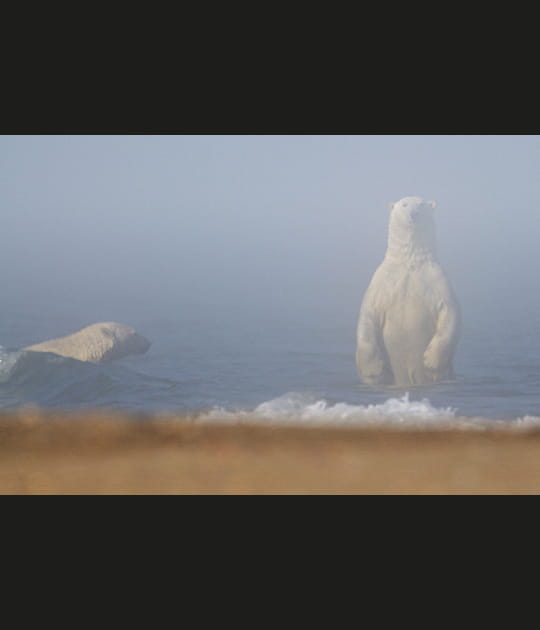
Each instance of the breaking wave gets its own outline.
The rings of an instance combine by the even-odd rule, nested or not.
[[[121,408],[134,411],[142,408],[141,399],[147,406],[158,405],[179,389],[179,384],[174,380],[149,376],[130,369],[125,364],[113,363],[95,364],[44,352],[37,352],[22,350],[6,350],[0,346],[0,409],[13,409],[29,403],[42,407],[65,408],[73,409],[102,407],[109,408]]]
[[[128,362],[109,364],[93,364],[52,354],[20,350],[6,350],[0,346],[0,409],[13,409],[29,403],[44,407],[77,409],[84,408],[115,408],[180,418],[187,413],[198,422],[215,423],[254,423],[305,426],[344,427],[385,427],[420,429],[444,429],[453,428],[485,430],[490,428],[521,429],[540,429],[540,416],[526,415],[512,419],[490,419],[478,416],[464,415],[456,407],[434,406],[427,397],[412,401],[409,393],[370,404],[367,391],[363,403],[339,402],[338,396],[332,401],[308,392],[291,392],[258,404],[252,402],[237,408],[215,405],[220,400],[209,400],[209,391],[213,391],[219,384],[218,380],[171,378],[140,373]],[[221,391],[227,394],[225,386]]]
[[[540,427],[540,417],[528,416],[509,421],[459,416],[456,409],[451,407],[435,408],[427,398],[417,401],[411,401],[408,392],[400,398],[391,398],[380,404],[355,405],[342,402],[331,404],[310,394],[294,392],[290,392],[284,395],[262,403],[250,411],[239,410],[229,411],[221,407],[217,407],[197,418],[201,422],[229,422],[236,423],[263,422],[275,424],[302,425],[345,427],[343,426],[377,427],[384,426],[417,429],[441,429],[456,428],[471,429],[502,428],[527,428]]]

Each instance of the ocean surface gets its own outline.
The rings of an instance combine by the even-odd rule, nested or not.
[[[380,423],[438,426],[455,423],[480,425],[479,417],[520,426],[540,425],[540,315],[494,312],[465,320],[454,363],[456,381],[432,386],[377,390],[359,383],[355,365],[356,311],[330,317],[302,311],[275,315],[269,309],[262,315],[233,309],[223,312],[209,307],[169,313],[165,316],[144,308],[110,316],[65,312],[60,308],[33,307],[4,309],[0,319],[0,410],[13,410],[31,404],[50,409],[83,410],[101,408],[148,414],[196,413],[203,419],[214,421],[271,420],[329,425]],[[131,324],[153,343],[147,353],[106,364],[90,364],[49,354],[20,351],[22,346],[71,333],[93,322],[111,320]]]

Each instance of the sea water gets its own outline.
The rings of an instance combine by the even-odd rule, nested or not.
[[[230,422],[284,422],[333,426],[387,424],[407,426],[484,426],[478,418],[487,418],[498,425],[535,426],[540,423],[540,315],[516,313],[464,318],[463,332],[454,361],[456,378],[451,382],[419,387],[375,389],[359,382],[355,364],[356,313],[337,311],[333,317],[317,312],[288,312],[286,317],[267,310],[263,315],[232,309],[224,312],[211,308],[169,310],[166,315],[142,307],[114,318],[134,326],[153,343],[147,353],[104,364],[86,363],[49,354],[21,351],[25,345],[68,334],[95,321],[113,318],[63,311],[59,304],[54,308],[5,309],[0,317],[0,410],[13,410],[30,403],[48,409],[83,410],[101,408],[148,414],[196,414],[201,421]]]

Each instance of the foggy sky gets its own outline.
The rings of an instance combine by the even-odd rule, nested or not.
[[[461,304],[464,315],[520,308],[540,318],[539,280],[540,192],[540,140],[538,136],[275,136],[0,136],[0,209],[1,215],[0,282],[3,303],[30,310],[58,308],[92,310],[92,319],[120,319],[135,324],[139,311],[155,308],[155,312],[206,309],[229,318],[240,310],[246,316],[262,313],[286,319],[315,311],[328,318],[356,315],[369,280],[386,253],[388,202],[416,195],[439,202],[435,212],[439,257]]]

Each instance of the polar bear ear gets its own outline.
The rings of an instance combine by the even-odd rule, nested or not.
[[[389,202],[388,205],[388,210],[391,211],[392,211],[394,206],[395,202]]]
[[[433,200],[431,201],[429,201],[428,204],[434,209],[436,208],[437,204],[437,202]]]

